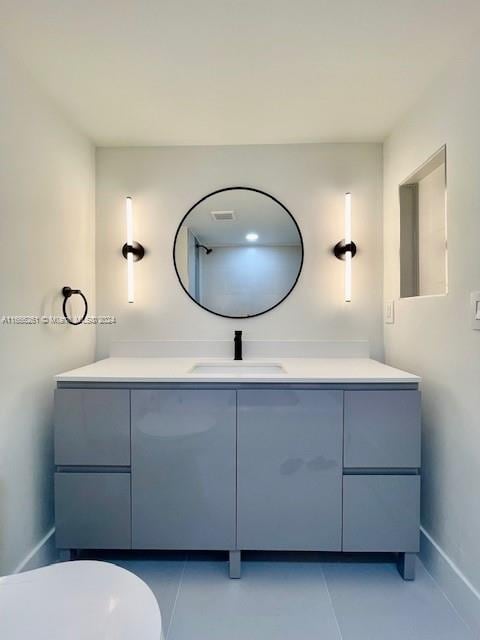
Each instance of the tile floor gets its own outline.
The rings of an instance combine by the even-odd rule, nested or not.
[[[476,636],[468,629],[421,563],[417,560],[417,580],[405,583],[398,574],[393,556],[372,557],[367,563],[362,556],[345,557],[313,554],[244,554],[241,580],[228,579],[228,566],[224,554],[205,554],[153,553],[129,555],[82,555],[112,562],[132,571],[148,583],[158,599],[162,613],[164,640],[454,640],[475,640]]]

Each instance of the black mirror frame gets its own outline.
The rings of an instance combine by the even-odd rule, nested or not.
[[[232,186],[215,190],[198,200],[187,212],[181,220],[176,231],[173,244],[173,261],[177,277],[182,288],[189,298],[198,306],[204,310],[217,316],[236,320],[246,319],[260,316],[271,311],[280,305],[291,293],[297,284],[302,271],[304,260],[304,246],[303,237],[299,226],[293,215],[282,202],[270,194],[262,190],[253,187],[237,186]],[[196,207],[208,198],[217,194],[234,190],[241,190],[254,192],[265,196],[271,199],[276,203],[289,215],[295,226],[299,235],[302,251],[299,269],[296,278],[288,292],[275,304],[261,312],[255,314],[242,316],[235,316],[222,314],[205,307],[192,296],[185,287],[181,279],[177,265],[175,255],[175,249],[178,236],[181,228],[185,220]]]

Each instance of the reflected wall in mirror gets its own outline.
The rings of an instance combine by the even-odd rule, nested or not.
[[[271,195],[257,189],[246,187],[232,187],[212,192],[193,205],[182,220],[176,233],[173,252],[175,268],[182,287],[195,302],[212,313],[231,318],[245,318],[259,315],[274,308],[286,298],[294,287],[299,277],[303,262],[303,243],[300,230],[294,218],[285,206]]]

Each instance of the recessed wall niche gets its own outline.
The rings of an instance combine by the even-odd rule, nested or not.
[[[411,174],[399,187],[400,209],[400,298],[433,295],[447,294],[447,243],[446,204],[446,147],[444,146]]]

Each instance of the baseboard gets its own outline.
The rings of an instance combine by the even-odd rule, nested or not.
[[[14,571],[14,573],[18,573],[34,569],[51,564],[57,560],[57,552],[55,546],[55,527],[52,527],[40,541],[33,548],[17,566]]]
[[[459,614],[475,633],[480,636],[480,593],[468,579],[428,533],[422,527],[421,532],[421,543],[420,558],[428,571],[438,584]]]

